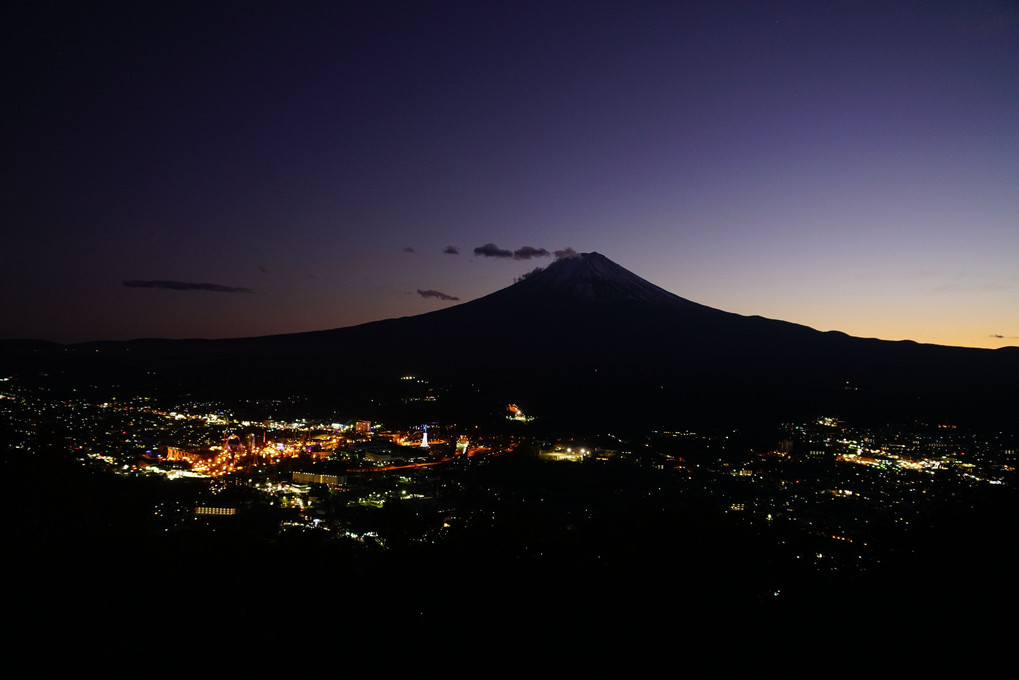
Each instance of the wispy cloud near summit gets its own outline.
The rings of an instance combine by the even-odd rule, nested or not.
[[[527,260],[538,257],[546,257],[550,256],[550,252],[544,248],[538,248],[531,246],[524,246],[514,251],[499,248],[495,243],[488,243],[482,246],[476,247],[473,251],[475,255],[505,259],[512,258],[516,260]]]
[[[475,247],[473,251],[475,255],[480,255],[485,257],[508,258],[512,257],[513,253],[509,250],[501,249],[494,243],[488,243],[482,246]]]
[[[531,259],[535,257],[546,257],[550,255],[549,251],[544,248],[537,248],[529,246],[524,246],[514,252],[513,255],[514,259],[518,260]]]

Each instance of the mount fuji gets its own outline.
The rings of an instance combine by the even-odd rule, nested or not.
[[[596,252],[560,259],[487,296],[430,313],[317,332],[222,340],[153,340],[61,346],[29,352],[22,346],[4,349],[5,363],[31,355],[31,362],[57,361],[68,376],[82,374],[126,386],[155,381],[187,393],[314,393],[320,399],[346,405],[358,395],[374,394],[396,375],[413,374],[450,387],[448,393],[461,395],[446,402],[463,407],[488,400],[526,404],[526,410],[571,423],[603,425],[609,422],[664,426],[692,421],[790,418],[823,413],[888,418],[910,418],[1010,422],[1019,404],[1019,348],[984,350],[856,338],[836,331],[823,332],[789,322],[725,312],[690,301],[654,285]]]

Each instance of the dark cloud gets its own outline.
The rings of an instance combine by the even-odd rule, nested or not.
[[[1019,339],[1019,336],[1005,336],[1001,334],[993,334],[989,335],[989,337],[997,339]]]
[[[417,289],[418,294],[425,298],[432,297],[449,301],[459,301],[458,297],[453,296],[434,290],[425,290]]]
[[[265,266],[261,264],[259,268],[261,272],[265,274],[269,274],[270,270]]]
[[[169,280],[153,280],[149,281],[137,280],[123,281],[125,287],[144,288],[151,288],[173,290],[196,290],[220,292],[235,293],[254,293],[250,289],[242,287],[233,287],[210,283],[203,283],[185,282]]]
[[[459,248],[455,246],[449,245],[443,251],[444,254],[459,254]]]
[[[411,253],[415,253],[417,251],[412,247],[408,246],[403,248],[403,252]]]
[[[501,249],[493,243],[488,243],[483,246],[477,247],[473,251],[475,255],[481,255],[485,257],[508,258],[513,257],[513,253],[511,251]]]
[[[555,250],[554,253],[556,260],[577,256],[579,254],[571,247],[567,247],[561,250]]]
[[[546,257],[550,255],[549,251],[543,248],[536,248],[529,246],[524,246],[514,252],[513,255],[514,259],[518,260],[531,259],[535,257]]]

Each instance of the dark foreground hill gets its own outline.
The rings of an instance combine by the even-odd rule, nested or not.
[[[1019,348],[983,350],[857,338],[757,316],[747,317],[706,307],[660,289],[595,252],[554,262],[506,288],[479,299],[431,313],[318,332],[228,340],[146,340],[66,346],[24,343],[4,347],[3,357],[6,369],[57,373],[66,384],[118,385],[125,390],[145,388],[215,397],[259,397],[301,393],[338,408],[365,408],[367,404],[400,401],[390,389],[398,375],[415,374],[447,388],[433,411],[446,418],[515,401],[548,421],[569,425],[672,426],[708,419],[729,422],[790,418],[821,413],[870,417],[963,420],[992,424],[1009,421],[1019,403],[1014,385],[1019,381]]]

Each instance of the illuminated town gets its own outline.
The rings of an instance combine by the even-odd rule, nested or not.
[[[504,425],[490,431],[479,425],[434,422],[394,425],[362,419],[247,417],[248,404],[227,405],[204,402],[158,404],[150,396],[94,402],[49,398],[46,391],[7,379],[0,383],[0,399],[8,447],[28,471],[46,468],[46,457],[62,449],[78,467],[125,480],[164,479],[144,524],[151,533],[243,531],[272,542],[293,533],[378,551],[407,550],[409,546],[451,544],[482,532],[498,532],[514,524],[513,544],[500,547],[519,557],[609,569],[628,556],[614,552],[595,528],[610,523],[608,535],[655,532],[654,525],[626,525],[631,508],[615,516],[620,498],[634,498],[641,508],[634,522],[649,512],[669,515],[695,508],[713,524],[747,534],[769,546],[776,569],[755,581],[755,596],[779,596],[809,578],[866,573],[902,549],[904,537],[927,524],[936,508],[970,506],[976,498],[1015,487],[1016,443],[1005,435],[980,435],[952,425],[911,423],[877,428],[858,427],[831,417],[781,426],[768,447],[755,448],[736,431],[651,431],[641,438],[623,438],[609,433],[553,438],[530,431],[536,420],[512,403],[505,407]],[[297,401],[270,405],[292,414],[302,406]],[[536,508],[541,508],[542,520],[520,521]]]

